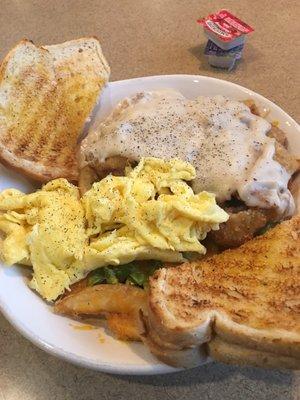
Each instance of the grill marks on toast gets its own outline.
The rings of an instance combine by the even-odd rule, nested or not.
[[[92,110],[101,89],[109,78],[109,67],[103,55],[98,41],[93,38],[85,38],[72,41],[57,45],[38,48],[26,40],[20,42],[8,55],[2,64],[0,72],[0,160],[9,165],[36,179],[44,181],[58,177],[65,177],[71,180],[76,180],[78,174],[76,157],[77,141],[86,119]]]
[[[18,109],[14,110],[14,104],[11,108],[10,114],[7,114],[7,119],[12,121],[11,125],[7,131],[11,139],[9,143],[14,154],[20,157],[25,153],[27,159],[34,161],[44,159],[45,165],[48,154],[45,148],[45,144],[50,141],[54,142],[58,139],[55,131],[57,127],[57,122],[53,121],[53,117],[57,114],[57,110],[53,102],[57,102],[55,94],[57,88],[52,84],[47,84],[47,77],[35,76],[31,73],[26,71],[20,77],[20,81],[14,89],[13,97],[17,97],[19,93],[24,93],[24,97],[23,101],[20,105],[16,104]],[[53,79],[55,79],[54,70],[53,72]],[[43,153],[46,153],[46,158],[44,157]],[[44,113],[45,118],[41,118]]]
[[[246,347],[297,358],[300,365],[300,216],[295,216],[290,220],[282,223],[265,234],[250,241],[239,248],[227,251],[199,262],[187,263],[179,267],[159,270],[150,281],[149,316],[145,343],[157,342],[157,336],[162,347],[164,342],[178,347],[178,337],[183,350],[196,342],[194,338],[201,344],[200,328],[208,321],[211,331],[210,337],[221,337],[228,342],[235,343]]]
[[[195,317],[194,310],[201,311],[213,307],[217,310],[224,310],[236,322],[241,322],[247,314],[247,323],[254,328],[261,328],[275,324],[274,327],[282,329],[300,328],[300,217],[296,217],[293,221],[294,230],[290,232],[283,227],[290,226],[293,222],[285,222],[281,228],[276,228],[264,236],[247,243],[239,249],[226,251],[203,262],[184,265],[177,270],[168,270],[167,280],[166,284],[171,288],[165,299],[175,318],[187,320],[187,316]],[[298,322],[295,317],[298,312]],[[281,231],[280,237],[276,235]]]

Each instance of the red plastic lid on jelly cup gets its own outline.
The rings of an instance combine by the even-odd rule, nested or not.
[[[254,29],[250,26],[226,10],[221,10],[218,12],[210,15],[204,18],[197,20],[198,23],[204,26],[204,28],[209,30],[214,33],[218,36],[220,40],[227,42],[234,40],[236,38],[254,31]]]

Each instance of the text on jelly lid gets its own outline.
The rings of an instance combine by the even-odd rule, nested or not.
[[[197,20],[199,24],[203,25],[204,29],[208,29],[214,33],[223,41],[229,42],[240,36],[253,32],[254,30],[253,28],[226,10],[221,10],[218,12],[210,15],[204,18]]]

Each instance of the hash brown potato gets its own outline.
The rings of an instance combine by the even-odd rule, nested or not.
[[[141,341],[141,335],[143,331],[143,327],[140,319],[139,314],[133,313],[131,314],[111,313],[106,315],[107,323],[110,330],[119,340],[128,341]]]
[[[144,290],[137,287],[125,284],[119,284],[115,285],[111,284],[100,284],[93,286],[88,286],[73,293],[72,292],[56,302],[54,308],[57,313],[73,316],[96,315],[103,315],[106,313],[114,313],[129,314],[139,312],[139,310],[145,308],[146,293]]]
[[[139,316],[139,312],[146,309],[147,292],[143,289],[125,284],[102,284],[91,287],[87,286],[87,281],[86,279],[73,285],[71,292],[66,294],[63,298],[57,301],[54,308],[55,312],[73,317],[105,316],[107,320],[109,328],[116,337],[122,340],[126,340],[141,341],[140,335],[143,330]]]

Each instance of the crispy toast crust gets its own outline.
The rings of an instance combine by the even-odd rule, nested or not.
[[[228,364],[243,365],[241,366],[250,365],[256,367],[271,368],[300,369],[300,360],[293,357],[284,356],[268,352],[251,349],[224,341],[217,336],[212,341],[208,343],[208,355],[215,360]]]
[[[77,181],[78,175],[76,154],[77,140],[86,119],[92,110],[100,90],[108,80],[109,74],[109,67],[103,55],[98,40],[94,38],[82,38],[57,45],[37,47],[30,41],[25,39],[21,41],[7,54],[0,67],[0,160],[3,164],[36,180],[45,181],[59,177],[64,177],[72,181]]]
[[[300,359],[300,216],[296,216],[290,220],[282,223],[262,236],[257,237],[237,249],[229,250],[200,262],[188,263],[179,267],[159,270],[150,281],[149,310],[146,338],[157,346],[166,349],[184,349],[197,346],[210,340],[216,333],[221,340],[257,351],[265,351],[277,355]]]

